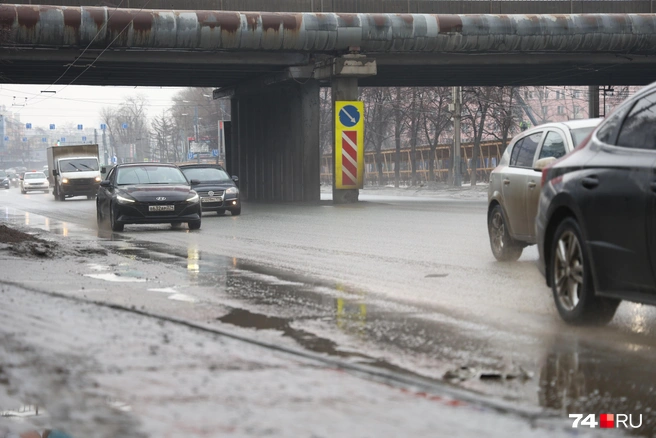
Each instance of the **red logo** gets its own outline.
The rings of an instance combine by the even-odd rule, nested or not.
[[[615,426],[615,419],[614,414],[600,414],[600,427],[603,428],[614,428]]]

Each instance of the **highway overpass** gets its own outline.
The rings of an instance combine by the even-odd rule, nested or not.
[[[71,7],[20,5],[0,5],[0,81],[7,83],[218,87],[214,96],[232,98],[233,144],[228,169],[239,175],[246,199],[297,200],[319,200],[319,85],[331,85],[335,100],[356,100],[359,86],[532,85],[643,85],[656,78],[656,14],[493,15],[294,13],[119,9],[104,7]]]

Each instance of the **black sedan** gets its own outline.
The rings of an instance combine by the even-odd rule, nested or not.
[[[552,290],[557,309],[564,320],[573,324],[597,323],[603,325],[612,319],[621,300],[652,304],[656,302],[656,82],[627,100],[596,128],[589,138],[573,152],[542,171],[542,188],[536,224],[540,257],[540,268]]]
[[[215,211],[219,215],[223,215],[227,209],[233,217],[241,214],[241,204],[239,194],[239,190],[235,184],[239,179],[235,176],[230,177],[226,171],[219,165],[205,164],[189,164],[180,166],[187,179],[194,181],[193,188],[200,196],[203,211]]]
[[[177,166],[157,163],[139,163],[137,164],[120,164],[111,169],[107,175],[107,179],[101,182],[96,201],[98,226],[102,228],[107,223],[113,231],[122,231],[125,224],[140,224],[169,223],[174,226],[184,223],[188,224],[189,229],[199,229],[201,225],[201,209],[198,194],[190,188],[191,183]]]

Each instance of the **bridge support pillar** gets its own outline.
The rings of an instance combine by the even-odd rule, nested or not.
[[[332,103],[333,111],[334,115],[335,101],[353,101],[358,100],[359,95],[358,86],[358,79],[349,77],[338,77],[332,79],[331,83],[332,91]],[[357,202],[359,197],[359,189],[336,189],[336,171],[333,169],[332,189],[333,203],[348,203]],[[333,143],[332,141],[332,156],[336,157],[335,124],[332,120]]]
[[[309,78],[303,82],[290,81],[249,89],[241,86],[231,97],[231,147],[227,154],[226,170],[239,177],[239,188],[243,199],[269,201],[320,201],[319,95],[319,83]]]
[[[376,75],[377,71],[377,67],[376,60],[356,53],[351,53],[338,58],[334,58],[323,62],[316,67],[314,77],[318,79],[327,79],[331,80],[332,96],[333,117],[335,117],[335,101],[353,101],[358,100],[359,96],[358,85],[358,78],[362,78]],[[333,203],[346,203],[357,202],[359,197],[359,189],[336,189],[335,171],[333,162]],[[331,121],[333,136],[332,156],[336,158],[335,124],[334,120]]]

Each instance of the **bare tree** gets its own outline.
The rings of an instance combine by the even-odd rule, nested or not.
[[[477,180],[478,161],[480,154],[480,144],[485,128],[488,111],[492,104],[493,87],[472,87],[474,88],[463,89],[463,99],[465,103],[463,106],[464,111],[463,122],[467,124],[472,132],[473,146],[470,170],[470,181],[472,186],[476,186]]]
[[[426,101],[422,117],[423,124],[426,140],[430,148],[430,154],[428,162],[429,168],[429,181],[435,182],[435,157],[438,144],[443,131],[451,125],[451,115],[447,108],[450,101],[450,90],[446,87],[438,87],[432,88],[426,91]]]
[[[379,185],[385,185],[384,176],[382,149],[390,135],[389,120],[391,114],[389,108],[390,94],[386,88],[362,88],[361,93],[362,99],[365,103],[365,150],[374,150],[376,153],[375,160],[377,165],[378,181]]]

